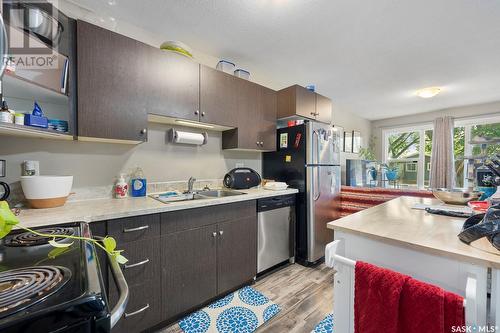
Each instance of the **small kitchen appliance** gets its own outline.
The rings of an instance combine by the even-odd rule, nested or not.
[[[128,289],[118,264],[111,260],[111,271],[117,282],[121,295],[119,303],[111,310],[107,300],[105,289],[95,248],[92,244],[75,239],[67,249],[55,248],[47,242],[54,238],[59,242],[69,242],[58,235],[68,235],[92,237],[87,223],[72,223],[63,225],[35,228],[39,233],[48,234],[53,237],[42,237],[30,232],[18,230],[12,232],[1,240],[0,249],[1,266],[0,271],[0,331],[4,333],[19,332],[83,332],[87,333],[96,332],[109,333],[112,327],[122,315],[128,299]]]
[[[327,229],[326,224],[340,217],[340,154],[339,133],[334,131],[331,125],[313,121],[305,121],[304,124],[278,129],[277,134],[277,151],[263,153],[263,178],[287,183],[292,188],[297,188],[299,192],[296,197],[296,262],[306,265],[310,265],[320,262],[324,256],[325,245],[333,240],[333,232]]]
[[[250,168],[235,168],[228,172],[225,176],[223,182],[225,187],[233,189],[248,189],[252,187],[258,186],[261,182],[261,178],[259,174],[254,170]]]

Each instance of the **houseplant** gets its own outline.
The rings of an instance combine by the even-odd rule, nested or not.
[[[374,161],[376,160],[375,147],[375,143],[376,137],[372,136],[369,141],[369,143],[367,147],[360,147],[359,150],[359,156],[364,160],[370,161]]]
[[[56,238],[63,238],[75,240],[82,240],[86,242],[91,243],[105,251],[120,264],[124,264],[128,261],[121,253],[122,251],[116,249],[116,242],[114,238],[107,236],[101,241],[98,241],[90,238],[70,235],[53,235],[41,233],[21,225],[16,215],[11,211],[7,201],[0,201],[0,240],[10,233],[13,227],[15,226],[26,231],[42,237],[52,238],[49,242],[55,249],[49,253],[49,256],[54,257],[62,253],[73,244],[73,242],[65,243],[60,243],[56,241]]]
[[[398,172],[399,170],[397,166],[390,166],[389,164],[385,163],[384,162],[381,166],[385,171],[385,173],[387,180],[391,181],[395,181],[398,177]]]

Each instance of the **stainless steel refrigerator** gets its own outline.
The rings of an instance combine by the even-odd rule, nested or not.
[[[277,134],[277,152],[263,153],[263,175],[265,179],[287,182],[291,187],[299,190],[296,202],[296,261],[305,265],[314,264],[323,260],[325,245],[333,239],[333,232],[326,227],[327,223],[339,217],[341,167],[340,169],[340,134],[335,131],[332,126],[322,123],[311,121],[307,121],[302,125],[278,129]]]

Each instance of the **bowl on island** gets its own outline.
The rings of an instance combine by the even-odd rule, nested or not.
[[[483,192],[477,191],[472,191],[465,189],[453,189],[439,188],[437,189],[433,189],[432,192],[435,197],[441,201],[446,204],[459,205],[466,205],[470,201],[474,201],[478,200],[481,196]]]

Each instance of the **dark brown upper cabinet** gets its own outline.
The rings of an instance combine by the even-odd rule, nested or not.
[[[238,88],[242,80],[234,76],[206,66],[202,65],[200,67],[200,121],[207,123],[230,127],[236,127],[238,123],[239,112],[238,111],[239,100],[238,96],[239,92]]]
[[[332,102],[330,98],[323,96],[319,94],[316,94],[316,120],[326,123],[331,123],[332,119]]]
[[[299,116],[320,121],[327,123],[331,123],[331,116],[332,104],[330,99],[318,94],[298,85],[294,85],[278,91],[278,118],[283,118]]]
[[[144,88],[148,79],[146,71],[148,64],[144,61],[148,55],[148,46],[130,38],[124,36],[82,21],[77,21],[78,93],[77,132],[78,140],[92,140],[137,143],[147,141],[147,104],[148,96]]]
[[[245,80],[238,80],[236,85],[237,89],[237,112],[238,116],[237,128],[223,132],[222,139],[223,149],[236,149],[249,150],[272,151],[276,150],[276,121],[277,99],[276,91]]]
[[[199,64],[188,58],[178,54],[161,50],[153,47],[149,47],[147,61],[148,67],[147,72],[148,80],[145,91],[147,95],[147,112],[151,114],[195,121],[199,121]]]

